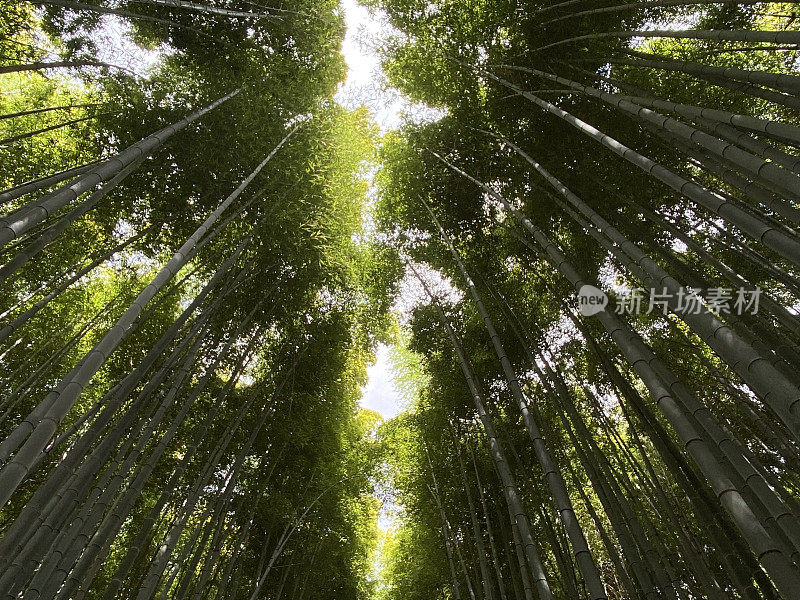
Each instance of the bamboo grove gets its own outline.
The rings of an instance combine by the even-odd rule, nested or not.
[[[424,3],[376,0],[397,31],[384,48],[388,79],[411,98],[441,109],[446,115],[435,123],[409,124],[383,142],[380,219],[382,232],[403,259],[420,292],[406,352],[421,377],[413,410],[386,427],[389,472],[397,486],[404,525],[390,546],[384,593],[387,598],[429,598],[433,588],[443,597],[487,600],[573,598],[798,598],[800,594],[797,451],[799,402],[797,304],[798,148],[797,4],[760,2],[609,1]],[[579,301],[587,288],[608,303],[603,310],[584,310]],[[741,310],[754,293],[760,298],[759,309]]]
[[[379,49],[389,85],[442,114],[381,135],[367,109],[347,110],[333,98],[345,76],[343,7],[329,0],[273,4],[260,0],[0,0],[0,390],[0,595],[8,599],[72,598],[484,600],[800,598],[800,320],[800,212],[800,97],[798,4],[747,0],[571,0],[556,2],[370,0],[393,27]],[[361,387],[378,342],[394,344],[394,368],[409,409],[389,422],[358,406]],[[380,535],[378,488],[395,495],[399,523]],[[602,310],[586,310],[586,293],[603,302]]]
[[[402,265],[389,251],[359,240],[367,189],[360,172],[375,159],[375,130],[365,111],[347,112],[332,101],[345,70],[339,48],[345,25],[335,3],[319,2],[284,10],[248,5],[241,10],[183,2],[53,2],[29,4],[12,1],[0,4],[2,35],[3,286],[1,459],[2,521],[0,592],[4,598],[260,598],[367,598],[376,506],[370,479],[378,464],[372,431],[377,416],[356,408],[374,342],[387,334],[388,302]],[[150,69],[136,63],[149,54],[157,56]],[[124,44],[114,28],[130,31]]]

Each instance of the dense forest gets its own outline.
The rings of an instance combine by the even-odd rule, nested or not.
[[[336,96],[347,76],[344,8],[337,0],[0,0],[0,599],[363,600],[800,599],[800,49],[800,4],[754,0],[363,0],[386,30],[378,45],[385,87],[433,114],[384,131],[369,108],[345,106]],[[391,368],[403,411],[389,420],[360,404],[369,366],[381,346],[391,348]]]

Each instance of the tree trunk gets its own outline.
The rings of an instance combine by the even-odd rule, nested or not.
[[[142,157],[150,154],[172,136],[241,92],[241,87],[205,107],[195,112],[174,124],[160,130],[96,165],[81,175],[72,183],[56,190],[0,219],[0,248],[4,246],[72,201],[86,191],[90,190],[100,183],[110,180],[126,167]]]
[[[434,303],[450,338],[469,388],[488,441],[492,456],[502,481],[511,521],[519,532],[534,583],[541,600],[554,600],[544,568],[530,530],[529,521],[518,495],[516,483],[506,460],[504,451],[496,435],[493,423],[485,408],[484,396],[478,387],[469,364],[446,316],[424,281],[409,262],[410,267]]]
[[[0,471],[0,504],[4,505],[28,473],[31,466],[47,443],[57,427],[91,379],[126,336],[127,332],[144,307],[169,280],[186,264],[186,256],[212,226],[222,213],[231,205],[266,165],[297,128],[296,126],[242,183],[206,220],[190,237],[142,292],[115,325],[85,357],[82,365],[65,378],[58,389],[43,400],[44,413],[40,419],[38,415],[19,426],[22,431],[31,431],[30,436],[11,460]]]

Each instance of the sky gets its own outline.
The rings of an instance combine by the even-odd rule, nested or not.
[[[388,87],[376,48],[396,31],[391,26],[385,14],[378,10],[370,10],[353,0],[342,0],[347,29],[342,51],[348,66],[348,73],[345,83],[341,85],[336,95],[336,100],[347,108],[354,109],[364,104],[371,109],[375,120],[383,132],[400,127],[405,116],[415,122],[434,120],[442,116],[442,112],[419,103],[412,103],[396,90]]]
[[[98,60],[112,64],[123,66],[141,76],[146,76],[148,70],[152,67],[169,52],[167,45],[153,50],[143,48],[134,43],[129,37],[130,27],[122,18],[114,15],[101,15],[101,26],[92,34],[97,47]]]
[[[371,14],[369,10],[354,0],[342,0],[347,29],[342,49],[348,68],[346,82],[340,86],[335,99],[341,104],[353,110],[363,104],[369,107],[382,131],[397,128],[401,121],[401,112],[405,104],[398,94],[382,85],[385,79],[375,47],[391,32],[391,28],[385,16],[376,11]]]
[[[347,78],[337,91],[336,100],[351,110],[365,104],[371,109],[374,118],[383,132],[399,127],[402,122],[402,113],[415,108],[395,91],[387,88],[376,47],[387,35],[391,35],[391,28],[385,16],[378,11],[370,11],[353,0],[342,0],[347,29],[342,49],[348,68]],[[376,351],[376,363],[367,369],[368,382],[362,389],[361,406],[379,413],[385,420],[389,420],[401,412],[399,395],[393,384],[390,359],[391,349],[381,344]]]
[[[375,364],[367,368],[368,382],[362,389],[362,397],[360,403],[362,407],[378,412],[386,420],[391,419],[402,411],[399,395],[394,385],[392,376],[390,355],[392,350],[385,345],[380,344],[376,352],[377,360]]]

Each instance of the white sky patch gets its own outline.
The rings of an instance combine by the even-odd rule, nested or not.
[[[393,418],[403,411],[400,394],[394,384],[392,372],[391,357],[391,348],[381,343],[376,350],[376,363],[367,368],[368,382],[362,389],[362,395],[360,401],[360,407],[378,412],[386,420]],[[376,582],[379,587],[382,585],[381,574],[386,559],[385,548],[388,533],[397,526],[398,520],[397,512],[399,508],[394,501],[394,491],[381,484],[377,484],[373,493],[382,502],[378,515],[377,526],[380,532],[379,542],[372,559],[371,579]]]
[[[145,49],[134,43],[130,37],[131,27],[129,23],[119,16],[113,15],[102,15],[100,27],[94,32],[92,37],[98,48],[97,56],[98,60],[127,68],[142,76],[146,76],[151,69],[165,56],[169,54],[169,49],[165,46],[152,50]]]
[[[405,117],[416,123],[436,120],[445,115],[443,111],[431,108],[421,103],[412,103],[401,95],[398,90],[388,87],[386,77],[381,67],[378,49],[387,38],[396,33],[383,11],[367,9],[355,0],[342,0],[347,30],[342,46],[342,53],[345,58],[348,68],[347,78],[336,93],[336,100],[344,107],[354,109],[364,105],[370,109],[382,132],[399,128]]]
[[[409,324],[415,310],[418,306],[431,303],[431,299],[421,283],[410,269],[406,269],[406,273],[401,283],[400,292],[392,309],[399,314],[401,323],[405,325]],[[463,298],[463,293],[448,277],[424,263],[415,263],[414,268],[438,300],[444,304],[455,304]]]
[[[398,415],[403,409],[401,405],[399,392],[394,385],[390,357],[391,351],[388,346],[381,344],[377,347],[375,364],[367,368],[368,382],[362,389],[362,396],[360,402],[361,407],[378,412],[384,419],[388,420]]]

